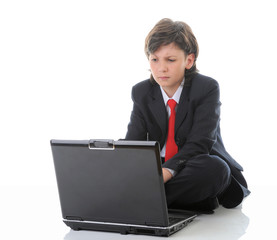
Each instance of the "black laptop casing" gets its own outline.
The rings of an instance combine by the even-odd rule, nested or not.
[[[147,141],[124,141],[102,140],[79,140],[75,141],[61,140],[51,140],[51,144],[57,180],[63,219],[68,226],[75,230],[87,229],[88,230],[94,230],[113,231],[123,233],[130,233],[168,236],[186,225],[186,224],[196,216],[189,216],[189,220],[175,226],[169,227],[168,216],[162,172],[159,145],[157,142]]]

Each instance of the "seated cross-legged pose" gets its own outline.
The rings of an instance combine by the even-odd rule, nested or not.
[[[247,188],[247,183],[242,174],[243,168],[231,156],[225,149],[220,132],[220,101],[219,86],[217,81],[199,73],[196,67],[196,60],[198,56],[198,43],[191,29],[186,23],[178,21],[174,22],[169,19],[161,19],[149,33],[145,41],[145,52],[149,61],[151,73],[150,79],[140,82],[133,87],[132,92],[133,108],[128,126],[128,130],[125,139],[130,140],[144,140],[159,141],[161,149],[162,167],[168,208],[189,209],[208,211],[215,209],[220,204],[227,208],[237,207],[250,192]]]

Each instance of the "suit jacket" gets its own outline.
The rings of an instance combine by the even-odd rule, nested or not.
[[[229,166],[233,175],[238,176],[236,180],[246,188],[248,188],[243,176],[241,180],[239,173],[244,170],[241,165],[235,161],[225,149],[220,132],[220,102],[219,85],[215,79],[196,73],[189,82],[185,82],[176,114],[175,127],[175,141],[179,149],[177,154],[163,164],[163,167],[169,168],[178,172],[185,167],[186,161],[200,154],[207,154],[216,155],[223,159]],[[126,139],[131,140],[145,140],[147,139],[159,142],[162,149],[167,139],[168,118],[166,109],[159,84],[151,82],[149,79],[135,85],[132,90],[133,109],[132,111]]]

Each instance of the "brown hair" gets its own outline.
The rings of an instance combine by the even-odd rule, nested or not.
[[[196,61],[198,56],[199,50],[197,41],[190,27],[186,23],[179,21],[175,21],[175,22],[168,18],[164,18],[157,23],[149,33],[145,40],[145,46],[144,50],[148,59],[150,54],[155,52],[160,46],[167,45],[173,42],[181,49],[183,50],[186,56],[190,54],[195,54],[195,59],[193,65],[190,69],[186,69],[185,74],[186,82],[189,82],[194,74],[198,72],[196,65]],[[152,73],[150,79],[154,81]]]

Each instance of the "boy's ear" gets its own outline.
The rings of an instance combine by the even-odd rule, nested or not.
[[[187,55],[186,62],[186,67],[184,68],[189,69],[193,66],[195,58],[195,56],[192,52],[192,54]]]

